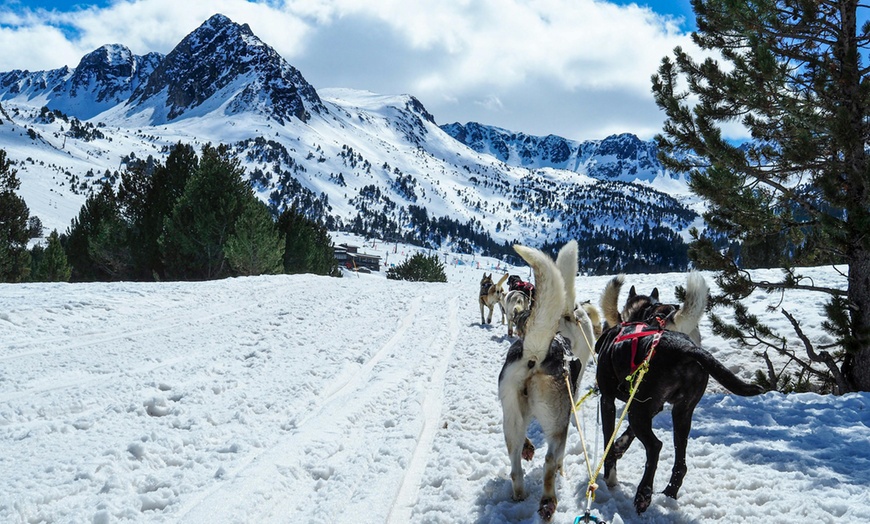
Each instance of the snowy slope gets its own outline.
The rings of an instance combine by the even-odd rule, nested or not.
[[[448,255],[448,284],[392,282],[379,275],[348,275],[340,279],[302,275],[231,279],[197,283],[32,284],[0,285],[0,510],[1,522],[183,522],[187,523],[272,522],[533,522],[541,487],[544,443],[534,425],[530,437],[541,449],[531,464],[526,464],[528,500],[512,502],[496,381],[509,342],[503,325],[480,326],[477,299],[478,280],[493,260]],[[610,490],[602,483],[593,509],[609,522],[678,523],[719,522],[870,522],[867,488],[870,482],[870,395],[826,397],[811,394],[734,397],[712,382],[694,417],[685,484],[677,502],[657,494],[644,517],[634,515],[632,501],[643,463],[643,448],[635,443],[620,464],[620,485]],[[571,427],[555,522],[570,522],[583,511],[587,475],[577,431]],[[745,378],[762,362],[712,335],[706,320],[701,324],[705,346]],[[673,300],[673,286],[685,282],[683,274],[629,275],[628,282],[645,291],[658,285],[664,300]],[[786,298],[792,312],[806,319],[804,327],[812,338],[822,337],[813,300],[797,292]],[[665,487],[673,455],[667,412],[655,421],[664,445],[655,487]],[[601,454],[594,402],[581,415],[593,458]],[[597,299],[608,277],[579,277],[577,299]],[[396,262],[411,254],[408,246],[381,243],[363,249]],[[812,269],[817,284],[835,283],[838,277],[831,269]],[[773,297],[757,296],[750,301],[752,311],[762,314]],[[528,268],[511,269],[526,277]]]

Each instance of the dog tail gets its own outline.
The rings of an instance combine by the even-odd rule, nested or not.
[[[701,274],[695,271],[691,271],[687,277],[687,281],[685,299],[683,305],[675,315],[673,320],[677,331],[688,334],[695,343],[700,345],[700,333],[698,329],[698,325],[704,313],[706,308],[709,290],[707,283]]]
[[[557,331],[561,313],[565,306],[565,292],[563,280],[558,267],[549,256],[537,249],[515,244],[514,249],[529,265],[532,269],[534,274],[537,299],[531,310],[530,316],[525,327],[524,349],[523,358],[529,360],[533,360],[539,363],[543,362],[549,351],[550,343]]]
[[[600,310],[593,304],[589,302],[585,302],[580,305],[580,309],[584,311],[588,317],[592,325],[593,333],[596,341],[601,336],[602,330],[602,319]]]
[[[718,382],[727,389],[733,393],[742,396],[754,396],[763,393],[764,389],[758,385],[746,383],[732,372],[720,362],[708,351],[698,346],[693,346],[693,355],[696,361]]]
[[[578,246],[576,240],[572,240],[564,245],[557,255],[556,264],[562,277],[565,290],[565,301],[564,308],[562,312],[563,316],[572,315],[575,308],[575,282],[578,265]]]
[[[619,293],[625,281],[625,274],[619,274],[611,279],[606,285],[602,295],[600,303],[604,316],[605,323],[610,327],[616,326],[621,322],[619,313],[618,298]]]
[[[584,367],[591,356],[593,350],[595,339],[593,323],[584,309],[576,309],[575,298],[575,288],[576,274],[578,267],[578,248],[576,240],[570,240],[559,252],[556,259],[556,264],[562,277],[565,290],[565,300],[559,325],[562,335],[570,339],[572,352]]]
[[[506,273],[500,279],[497,283],[496,285],[498,290],[501,290],[504,283],[508,278],[510,276]]]

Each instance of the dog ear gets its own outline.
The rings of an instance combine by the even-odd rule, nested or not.
[[[658,287],[654,288],[650,295],[650,297],[654,300],[658,302],[659,300],[659,293],[657,288]]]
[[[637,295],[636,291],[634,286],[632,285],[629,291],[628,297],[629,299],[632,298]]]

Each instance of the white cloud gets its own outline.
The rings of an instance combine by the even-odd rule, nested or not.
[[[602,130],[618,128],[648,137],[660,127],[662,117],[652,101],[649,79],[661,60],[677,45],[694,48],[687,35],[681,34],[672,20],[635,5],[619,6],[598,0],[447,0],[429,1],[385,0],[296,0],[261,2],[238,0],[184,2],[177,0],[129,0],[116,2],[103,9],[92,8],[64,13],[0,11],[1,72],[16,68],[34,70],[76,65],[82,55],[105,43],[123,43],[139,54],[151,51],[166,52],[213,13],[220,12],[239,23],[248,23],[256,34],[294,65],[317,87],[351,87],[386,93],[409,93],[419,97],[439,122],[475,120],[533,134],[560,134],[577,139],[597,137]]]

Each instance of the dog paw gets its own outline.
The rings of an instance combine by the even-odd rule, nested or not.
[[[678,486],[676,487],[671,484],[669,484],[663,492],[664,495],[673,499],[677,499],[677,496],[679,488]]]
[[[615,487],[618,483],[617,472],[615,466],[609,468],[605,467],[605,472],[604,476],[606,485],[610,488]]]
[[[526,439],[523,447],[522,454],[522,458],[527,461],[531,461],[533,459],[535,452],[535,448],[529,439]]]
[[[551,521],[556,509],[557,503],[557,499],[549,497],[545,497],[541,499],[538,511],[538,514],[543,521],[547,522]]]
[[[651,503],[652,493],[652,487],[644,487],[639,489],[638,490],[634,501],[634,505],[638,515],[642,514],[647,510]]]

